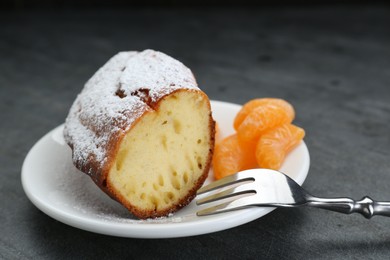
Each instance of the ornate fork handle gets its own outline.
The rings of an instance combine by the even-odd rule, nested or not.
[[[386,216],[390,217],[390,202],[379,202],[372,200],[370,197],[366,196],[358,201],[348,198],[326,198],[312,197],[308,198],[307,206],[325,209],[334,211],[346,214],[357,213],[362,214],[365,218],[369,219],[375,215],[379,215]]]

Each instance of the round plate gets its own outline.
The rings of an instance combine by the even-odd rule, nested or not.
[[[71,159],[71,149],[65,144],[62,134],[63,124],[48,133],[35,144],[26,156],[22,169],[22,184],[25,192],[34,205],[51,217],[74,227],[93,232],[115,236],[141,238],[164,238],[190,236],[214,232],[234,227],[254,220],[272,211],[275,208],[264,208],[256,207],[220,214],[201,217],[196,216],[196,212],[203,207],[197,206],[194,201],[184,208],[168,217],[146,220],[135,219],[123,206],[111,199],[96,186],[89,177],[76,169],[73,165]],[[308,149],[303,141],[299,146],[294,149],[287,157],[280,171],[287,174],[301,185],[307,176],[310,162]],[[229,103],[217,101],[212,101],[213,116],[218,123],[222,137],[233,133],[232,123],[235,116],[241,106]],[[211,171],[206,184],[213,181]]]

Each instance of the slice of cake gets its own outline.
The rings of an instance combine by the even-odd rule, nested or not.
[[[149,218],[165,216],[187,205],[193,198],[207,177],[210,165],[214,144],[214,122],[212,118],[209,98],[198,88],[192,72],[180,62],[160,52],[146,50],[142,52],[121,52],[109,60],[86,84],[72,106],[65,123],[64,136],[66,141],[72,149],[72,158],[76,167],[90,176],[95,183],[105,192],[123,205],[139,218]]]

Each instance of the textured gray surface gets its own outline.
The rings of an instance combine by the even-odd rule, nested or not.
[[[359,215],[345,215],[314,209],[279,209],[264,217],[239,227],[216,233],[180,239],[152,240],[127,239],[100,235],[69,227],[43,214],[25,196],[20,181],[20,171],[24,157],[33,144],[48,131],[62,123],[72,102],[84,83],[98,67],[118,51],[151,48],[163,51],[179,59],[193,70],[200,85],[212,99],[241,103],[256,97],[268,96],[285,98],[293,104],[297,111],[297,123],[307,130],[306,142],[311,156],[311,168],[304,187],[319,196],[332,196],[345,195],[358,199],[366,194],[377,200],[390,200],[390,26],[390,9],[385,6],[322,6],[315,8],[268,8],[256,10],[163,10],[79,11],[15,13],[0,13],[0,187],[1,212],[0,219],[0,258],[8,259],[23,258],[47,259],[132,257],[137,258],[170,258],[179,259],[212,257],[217,258],[241,257],[246,258],[301,259],[387,259],[390,255],[390,218],[376,217],[368,221]]]

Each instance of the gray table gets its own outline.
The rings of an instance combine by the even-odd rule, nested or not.
[[[54,127],[62,123],[72,102],[86,81],[109,57],[122,50],[139,50],[151,48],[165,52],[180,60],[193,70],[201,87],[213,99],[241,104],[255,97],[280,97],[288,100],[295,106],[297,113],[296,123],[306,129],[307,135],[305,139],[311,155],[310,173],[303,186],[318,196],[349,196],[358,200],[366,194],[377,200],[390,200],[390,26],[390,9],[385,6],[321,6],[305,8],[262,8],[255,10],[235,9],[185,10],[72,10],[62,11],[0,12],[0,188],[1,204],[0,227],[0,258],[9,259],[131,258],[149,258],[200,259],[210,257],[217,258],[328,259],[388,259],[390,255],[390,218],[376,217],[368,221],[359,215],[346,215],[315,209],[278,209],[255,221],[226,231],[186,238],[151,240],[110,237],[76,229],[50,218],[35,207],[24,194],[20,180],[21,165],[27,152],[38,139]]]

